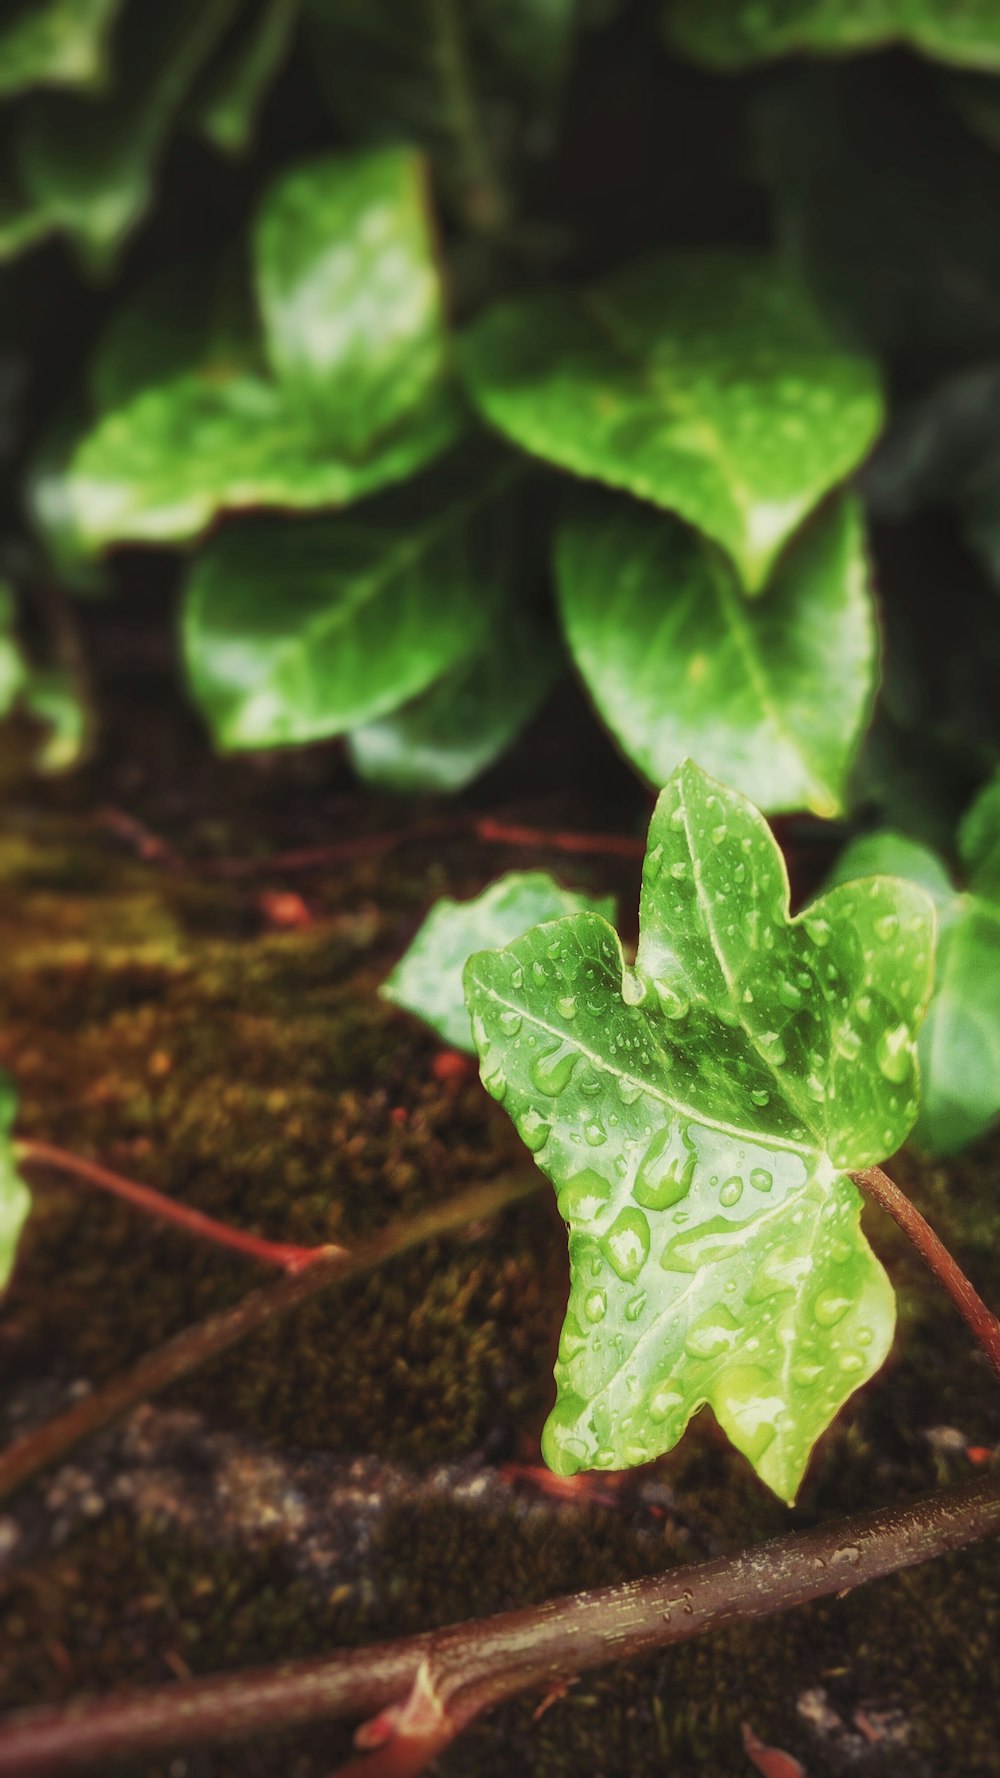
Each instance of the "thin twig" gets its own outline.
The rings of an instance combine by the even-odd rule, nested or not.
[[[907,1196],[880,1167],[876,1166],[851,1174],[855,1184],[887,1213],[907,1237],[966,1322],[996,1374],[1000,1379],[1000,1321],[987,1307],[952,1255]]]
[[[314,1263],[322,1256],[328,1258],[344,1249],[331,1246],[309,1248],[277,1242],[239,1230],[144,1185],[130,1180],[96,1163],[42,1141],[20,1140],[15,1144],[15,1155],[20,1167],[40,1167],[81,1180],[104,1191],[154,1217],[169,1222],[195,1237],[277,1266],[287,1272],[295,1273]]]
[[[185,1748],[298,1727],[313,1721],[363,1717],[404,1703],[423,1670],[423,1686],[451,1725],[464,1726],[476,1712],[524,1690],[544,1686],[617,1660],[631,1659],[706,1632],[769,1616],[929,1560],[1000,1531],[1000,1478],[989,1478],[935,1494],[908,1506],[882,1509],[774,1540],[728,1557],[371,1647],[341,1651],[324,1659],[207,1678],[100,1700],[79,1700],[61,1708],[18,1712],[0,1730],[0,1778],[40,1778],[85,1765],[170,1747]]]
[[[291,1312],[327,1288],[368,1271],[413,1247],[485,1217],[539,1189],[540,1173],[509,1175],[469,1190],[360,1240],[351,1250],[324,1250],[308,1267],[249,1294],[232,1307],[216,1313],[182,1331],[107,1384],[77,1402],[69,1410],[23,1436],[0,1454],[0,1500],[75,1445],[80,1439],[104,1427],[128,1409],[154,1395],[273,1320]]]

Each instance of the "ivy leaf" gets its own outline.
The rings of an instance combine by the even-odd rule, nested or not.
[[[233,525],[214,536],[193,566],[186,588],[183,621],[185,655],[192,688],[222,748],[266,747],[328,738],[376,720],[420,693],[487,638],[492,598],[503,592],[503,538],[510,516],[504,497],[513,472],[507,466],[473,477],[466,463],[451,463],[423,482],[413,483],[355,516],[301,521],[255,519]]]
[[[539,922],[590,912],[610,920],[615,914],[614,898],[565,889],[544,871],[506,873],[476,897],[462,903],[445,896],[434,905],[399,963],[379,989],[381,997],[423,1018],[450,1046],[475,1053],[462,981],[463,969],[471,954],[485,946],[501,946],[522,935]]]
[[[596,478],[676,513],[729,551],[748,591],[759,591],[784,544],[820,499],[856,467],[874,440],[882,415],[875,372],[866,360],[834,344],[806,291],[779,264],[757,255],[719,252],[680,252],[636,264],[583,294],[547,293],[503,304],[484,316],[465,340],[464,361],[471,395],[488,420],[525,449],[582,476]]]
[[[30,1209],[30,1195],[17,1170],[11,1127],[16,1109],[16,1097],[12,1083],[7,1075],[0,1074],[0,1291],[5,1287],[12,1268],[21,1231]]]
[[[314,418],[330,448],[355,457],[418,403],[444,371],[445,339],[441,287],[433,256],[423,164],[408,150],[390,149],[335,157],[311,163],[282,178],[262,206],[255,233],[257,281],[270,365],[292,405]]]
[[[162,8],[133,7],[127,10],[115,49],[117,80],[115,93],[96,104],[87,96],[61,92],[32,98],[19,135],[16,159],[28,211],[45,219],[47,230],[64,230],[72,236],[89,268],[104,273],[127,234],[142,217],[151,199],[156,164],[176,114],[196,76],[226,28],[234,9],[234,0],[185,0]]]
[[[534,614],[513,602],[505,606],[484,645],[446,672],[422,696],[348,736],[348,750],[356,770],[366,781],[398,792],[454,792],[474,780],[501,756],[538,709],[559,672],[560,656],[553,637]]]
[[[89,86],[100,82],[106,74],[107,40],[121,0],[18,0],[6,9],[0,28],[0,95],[7,96],[37,86]]]
[[[695,1410],[706,1403],[763,1480],[784,1499],[793,1501],[813,1445],[849,1395],[878,1369],[890,1346],[894,1319],[893,1290],[858,1227],[862,1200],[847,1173],[880,1161],[903,1140],[919,1108],[915,1036],[930,990],[935,914],[923,890],[885,878],[840,887],[791,920],[782,856],[760,815],[746,801],[687,762],[672,775],[655,809],[643,875],[639,947],[634,969],[626,968],[618,935],[594,914],[543,925],[504,949],[472,957],[464,977],[485,1086],[501,1101],[552,1183],[569,1227],[571,1294],[555,1372],[559,1396],[543,1437],[545,1459],[558,1472],[638,1464],[674,1446]]]
[[[831,880],[840,884],[874,872],[891,871],[925,887],[938,904],[940,933],[934,991],[919,1042],[923,1102],[913,1135],[920,1147],[936,1156],[951,1154],[982,1134],[1000,1114],[1000,775],[977,797],[960,830],[960,850],[968,875],[966,890],[959,891],[935,852],[890,830],[860,837],[844,848]]]
[[[783,0],[748,7],[743,0],[670,0],[664,20],[668,40],[680,51],[711,68],[742,69],[776,57],[793,54],[850,54],[901,43],[941,60],[985,70],[1000,71],[1000,18],[991,0],[881,0]]]
[[[856,742],[869,712],[877,669],[875,616],[867,585],[862,526],[856,504],[842,498],[810,524],[781,560],[764,599],[748,603],[725,556],[678,522],[626,502],[595,506],[568,522],[557,543],[559,602],[572,654],[598,709],[633,761],[650,780],[660,784],[681,759],[690,755],[770,812],[808,807],[825,818],[839,813]]]
[[[224,292],[224,313],[215,314],[210,295],[193,293],[184,303],[191,353],[185,364],[179,328],[165,324],[161,291],[151,289],[134,318],[138,339],[123,340],[124,325],[105,353],[97,390],[124,392],[98,419],[73,453],[59,499],[80,545],[91,552],[119,542],[172,543],[196,537],[220,513],[264,506],[299,511],[341,506],[412,475],[453,443],[463,421],[458,396],[443,380],[426,380],[437,346],[413,341],[420,372],[408,377],[399,358],[394,391],[380,397],[388,362],[377,342],[325,319],[320,335],[340,342],[340,357],[325,351],[312,361],[325,386],[308,401],[302,391],[306,360],[281,356],[289,380],[270,379],[260,367],[260,343],[252,338],[241,311],[241,295]],[[352,157],[344,171],[328,159],[296,170],[277,188],[266,206],[259,273],[268,298],[274,345],[291,325],[294,289],[314,278],[329,298],[328,261],[338,255],[353,277],[372,270],[371,235],[406,220],[385,203],[384,172],[406,185],[418,176],[414,156],[371,156],[379,177],[368,178],[365,157]],[[395,276],[395,303],[404,307],[432,261],[424,219],[425,262],[420,260],[411,216],[396,254],[383,234],[381,322],[395,313],[389,290]],[[344,204],[336,247],[290,197],[308,191],[318,210],[325,190],[343,196],[345,179],[355,197]],[[141,355],[147,343],[155,363],[158,335],[167,342],[166,375],[144,381]],[[345,423],[332,417],[340,400],[351,410],[346,425],[356,442],[371,423],[380,431],[363,446],[345,447]],[[287,260],[283,298],[267,264],[279,234]],[[295,248],[293,210],[304,230]]]

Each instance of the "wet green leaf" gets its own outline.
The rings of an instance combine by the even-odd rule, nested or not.
[[[269,361],[292,406],[313,418],[331,449],[356,457],[417,405],[443,373],[445,352],[442,293],[434,260],[423,167],[419,157],[407,150],[389,149],[333,157],[309,164],[283,177],[263,203],[255,233],[257,280]]]
[[[484,946],[503,946],[541,922],[589,911],[612,920],[615,910],[614,899],[565,889],[544,871],[506,873],[475,898],[460,903],[446,896],[434,904],[407,951],[379,990],[382,997],[421,1017],[451,1046],[475,1053],[461,974],[469,957]]]
[[[745,0],[668,0],[665,22],[668,39],[677,49],[712,68],[740,69],[781,56],[804,53],[828,55],[850,54],[900,43],[947,62],[1000,72],[1000,14],[994,0],[855,0],[762,0],[749,6]]]
[[[183,633],[190,684],[221,748],[269,747],[328,738],[377,719],[413,698],[486,640],[491,616],[491,590],[502,586],[503,565],[498,543],[507,516],[502,497],[513,473],[506,467],[472,480],[461,465],[452,465],[353,516],[299,522],[251,520],[224,529],[208,544],[191,571],[185,595]]]
[[[934,991],[919,1039],[922,1093],[914,1140],[933,1155],[950,1155],[983,1133],[1000,1114],[1000,779],[996,779],[978,796],[960,830],[962,860],[968,873],[966,890],[958,890],[938,856],[931,850],[888,830],[854,840],[841,854],[831,880],[838,884],[877,872],[890,871],[925,886],[938,904],[940,933]]]
[[[108,35],[121,0],[13,0],[0,24],[0,95],[7,96],[38,85],[75,87],[96,84],[106,75]]]
[[[0,1073],[0,1291],[6,1284],[12,1268],[21,1231],[30,1209],[30,1195],[17,1170],[11,1128],[16,1109],[16,1093],[8,1076]]]
[[[423,221],[424,258],[418,249],[416,220],[404,221],[385,201],[387,191],[416,180],[418,162],[406,153],[348,158],[346,175],[329,159],[292,172],[266,202],[259,244],[271,344],[284,380],[269,378],[245,308],[245,293],[221,272],[218,286],[178,266],[139,295],[100,352],[93,380],[96,394],[111,401],[73,454],[59,499],[81,544],[92,552],[117,542],[179,542],[198,535],[220,513],[264,506],[299,511],[341,506],[413,474],[453,442],[463,421],[457,395],[430,371],[443,369],[439,343],[416,343],[419,373],[407,376],[403,363],[377,345],[368,357],[364,329],[343,331],[340,301],[327,276],[329,259],[379,276],[366,235],[391,220],[404,228],[397,261],[383,237],[387,283],[398,272],[397,295],[410,289],[411,274],[429,275],[430,250]],[[325,308],[328,337],[339,339],[343,355],[311,358],[318,381],[313,398],[306,396],[306,357],[296,358],[290,336],[298,286],[308,290],[311,268]],[[304,193],[318,211],[324,191],[342,195],[345,177],[357,200],[341,208],[334,247],[325,231],[338,204],[332,201],[318,230],[300,206]],[[273,263],[283,242],[284,284],[277,278]],[[293,211],[306,230],[294,251]],[[380,394],[391,361],[395,367],[394,387]],[[418,297],[422,315],[428,313],[425,292]],[[290,194],[287,214],[281,204],[284,190]]]
[[[872,700],[877,667],[875,618],[867,581],[861,522],[855,503],[843,498],[815,519],[782,557],[764,599],[746,601],[727,558],[677,521],[627,502],[596,504],[565,526],[557,550],[560,606],[572,654],[598,709],[630,757],[653,783],[659,783],[688,755],[770,812],[806,807],[830,817],[842,807],[847,772]]]
[[[814,1443],[850,1394],[880,1366],[891,1342],[894,1314],[891,1286],[859,1230],[861,1200],[847,1173],[884,1159],[904,1138],[919,1108],[915,1035],[928,998],[933,964],[934,909],[921,889],[889,878],[841,886],[792,920],[782,856],[762,819],[749,803],[686,762],[673,775],[656,805],[644,869],[638,955],[630,970],[614,930],[593,914],[542,925],[501,950],[474,955],[465,969],[466,992],[484,1079],[553,1183],[570,1230],[571,1295],[556,1368],[558,1399],[544,1436],[545,1459],[559,1472],[642,1463],[676,1444],[693,1412],[706,1403],[763,1480],[783,1498],[793,1500]]]
[[[91,551],[116,542],[179,542],[199,535],[219,512],[264,507],[304,510],[341,506],[410,475],[446,448],[458,432],[460,416],[453,398],[443,390],[369,454],[356,460],[334,455],[309,419],[289,407],[280,390],[260,377],[238,375],[216,383],[200,376],[184,377],[146,391],[100,421],[75,454],[68,479],[68,495],[80,535]]]
[[[871,363],[835,345],[805,291],[776,262],[752,254],[679,252],[631,266],[585,294],[548,293],[502,304],[476,325],[465,341],[464,358],[471,394],[487,419],[525,449],[582,476],[596,478],[676,513],[729,551],[748,590],[759,591],[784,544],[820,499],[856,467],[873,441],[881,420],[881,401]]]

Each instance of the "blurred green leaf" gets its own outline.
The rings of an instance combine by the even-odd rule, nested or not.
[[[672,775],[653,813],[643,877],[639,946],[634,969],[626,967],[619,938],[606,922],[588,913],[539,926],[504,949],[473,955],[465,969],[466,994],[484,1079],[557,1189],[559,1209],[569,1224],[571,1291],[556,1367],[558,1399],[542,1439],[545,1459],[558,1473],[643,1463],[677,1444],[692,1414],[706,1403],[767,1486],[792,1503],[814,1443],[849,1396],[879,1368],[892,1340],[894,1310],[891,1286],[860,1230],[861,1199],[847,1174],[885,1158],[907,1134],[919,1105],[914,1041],[933,976],[933,908],[921,891],[902,881],[843,886],[790,920],[787,876],[774,838],[752,806],[687,762]]]
[[[469,957],[480,949],[505,945],[539,923],[589,911],[610,920],[615,914],[614,898],[565,889],[546,872],[508,873],[487,887],[480,895],[462,903],[445,896],[435,903],[406,952],[379,990],[382,997],[424,1019],[450,1046],[475,1053],[461,975]]]
[[[348,736],[348,749],[356,770],[366,781],[391,790],[452,792],[464,787],[492,765],[505,751],[538,709],[560,670],[560,656],[552,635],[532,611],[521,609],[514,598],[495,619],[486,645],[453,667],[418,698]],[[504,555],[493,566],[502,572]]]
[[[957,890],[936,853],[888,830],[864,836],[848,844],[837,863],[830,882],[840,883],[887,872],[904,876],[928,889],[938,906],[940,932],[934,993],[919,1041],[922,1088],[921,1111],[914,1130],[916,1143],[935,1156],[953,1153],[983,1133],[1000,1113],[1000,776],[981,792],[960,828],[960,848],[969,879],[966,891]]]
[[[31,1206],[30,1194],[17,1169],[11,1127],[15,1115],[17,1102],[13,1084],[6,1074],[0,1074],[0,1291],[6,1284],[12,1268],[21,1231]]]
[[[296,511],[345,505],[367,493],[409,476],[452,443],[459,428],[459,413],[453,397],[444,389],[363,459],[337,458],[307,417],[287,406],[282,391],[263,379],[238,374],[214,384],[204,376],[187,376],[148,390],[102,419],[76,452],[67,482],[74,521],[89,550],[119,542],[179,542],[198,536],[219,512],[269,506]]]
[[[151,9],[141,6],[128,9],[115,44],[115,92],[99,102],[72,94],[52,94],[31,99],[17,137],[16,160],[26,217],[37,230],[43,217],[46,230],[70,234],[89,270],[101,276],[107,271],[124,240],[151,203],[156,166],[168,130],[197,73],[233,16],[236,0],[175,0],[174,4]]]
[[[680,523],[628,502],[596,504],[565,526],[557,552],[560,605],[571,652],[599,711],[628,754],[651,782],[660,783],[688,756],[771,812],[808,807],[826,818],[840,811],[855,745],[871,706],[877,669],[875,616],[867,582],[862,526],[855,502],[843,498],[815,519],[782,558],[763,599],[746,601],[727,558]]]
[[[435,475],[349,517],[298,522],[257,520],[231,526],[212,539],[192,569],[186,589],[183,626],[186,659],[192,689],[223,749],[264,747],[329,738],[378,719],[423,691],[485,639],[490,619],[491,579],[498,580],[496,543],[507,518],[502,499],[512,472],[504,468],[471,483],[458,466],[446,465]]]
[[[242,11],[231,43],[224,44],[191,106],[199,129],[219,150],[231,154],[244,153],[249,147],[267,91],[290,52],[299,15],[301,0],[257,0],[256,8]]]
[[[679,50],[711,68],[740,69],[781,56],[804,53],[828,55],[850,54],[900,43],[947,62],[1000,71],[1000,15],[995,0],[753,0],[668,0],[665,23],[668,40]]]
[[[88,734],[88,709],[76,679],[68,670],[59,667],[39,668],[33,672],[24,690],[21,702],[25,712],[41,724],[46,733],[34,756],[35,769],[46,774],[56,774],[73,769],[81,762],[87,746]]]
[[[12,589],[5,582],[0,582],[0,716],[7,714],[13,706],[27,681],[28,669],[16,634],[15,603]]]
[[[820,499],[858,465],[878,431],[883,410],[872,365],[835,345],[802,287],[771,260],[744,253],[680,252],[631,266],[585,294],[547,293],[504,304],[479,321],[466,339],[463,353],[470,391],[487,419],[528,451],[583,476],[594,477],[675,512],[730,552],[749,591],[759,591],[785,543]]]
[[[0,23],[0,96],[10,96],[35,86],[89,86],[99,83],[106,77],[108,37],[122,0],[9,0]]]
[[[761,95],[756,112],[780,233],[809,284],[840,326],[892,361],[897,381],[913,393],[929,388],[945,374],[997,354],[1000,347],[1000,235],[995,222],[1000,195],[1000,158],[973,137],[920,73],[873,59],[854,64],[797,70]]]
[[[262,204],[255,232],[257,281],[269,360],[291,406],[314,419],[330,449],[356,456],[416,405],[443,373],[445,356],[442,292],[434,259],[423,167],[419,157],[406,150],[381,150],[317,160],[282,177]]]

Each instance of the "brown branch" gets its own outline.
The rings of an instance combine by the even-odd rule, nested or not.
[[[102,1190],[154,1217],[171,1223],[192,1236],[235,1251],[293,1273],[344,1250],[333,1246],[311,1248],[274,1242],[262,1237],[236,1229],[196,1209],[116,1173],[99,1164],[42,1141],[20,1140],[15,1143],[15,1157],[22,1167],[40,1167],[81,1180]]]
[[[488,816],[456,815],[430,818],[412,825],[310,847],[247,857],[183,858],[129,816],[110,808],[101,811],[101,823],[132,847],[143,860],[161,864],[170,869],[218,879],[232,879],[321,869],[379,857],[402,847],[434,839],[474,839],[483,844],[552,851],[569,854],[643,859],[647,842],[638,836],[554,830],[511,823]]]
[[[852,1174],[855,1184],[887,1213],[907,1237],[966,1322],[996,1374],[1000,1379],[1000,1321],[987,1307],[952,1255],[905,1193],[877,1166]]]
[[[358,1242],[351,1250],[323,1249],[308,1267],[248,1294],[241,1301],[185,1329],[104,1386],[74,1404],[69,1410],[23,1436],[0,1454],[0,1500],[86,1436],[106,1426],[126,1410],[146,1400],[276,1318],[288,1314],[330,1286],[365,1273],[410,1248],[485,1217],[538,1189],[542,1176],[535,1172],[503,1177],[424,1210]]]
[[[422,1670],[423,1703],[435,1702],[453,1734],[480,1710],[527,1689],[544,1686],[617,1660],[631,1659],[697,1635],[756,1619],[858,1586],[1000,1532],[1000,1478],[989,1478],[935,1494],[905,1507],[885,1508],[780,1538],[732,1556],[375,1646],[342,1651],[324,1659],[202,1679],[98,1701],[83,1699],[60,1708],[19,1712],[0,1727],[0,1778],[31,1778],[159,1749],[200,1745],[404,1706]]]

